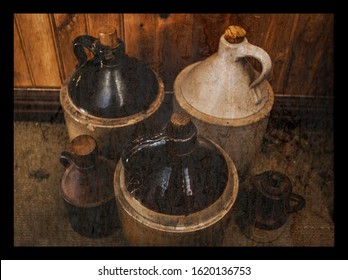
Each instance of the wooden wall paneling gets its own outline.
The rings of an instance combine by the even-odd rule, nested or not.
[[[323,18],[325,25],[321,26],[325,29],[316,31],[319,32],[323,32],[322,36],[318,43],[320,46],[320,50],[318,50],[318,55],[314,62],[315,70],[311,74],[309,78],[311,81],[311,88],[313,95],[318,96],[326,96],[333,97],[334,77],[334,18],[333,14],[325,14]]]
[[[166,17],[156,16],[157,20],[157,24],[156,51],[159,56],[159,74],[163,79],[166,91],[173,91],[173,85],[176,77],[182,69],[192,63],[192,42],[193,20],[193,14],[170,14]]]
[[[85,14],[54,14],[54,21],[57,35],[57,39],[61,58],[64,71],[64,80],[70,76],[75,70],[75,65],[77,64],[77,60],[74,54],[72,42],[73,42],[74,38],[80,35],[88,34],[87,30],[86,19]],[[88,51],[85,52],[89,53]]]
[[[56,24],[55,19],[53,14],[49,14],[50,25],[53,39],[54,44],[56,53],[57,60],[59,68],[60,77],[61,83],[64,81],[65,77],[63,62],[61,55],[58,39],[58,33]]]
[[[126,49],[126,53],[130,56],[134,57],[144,62],[154,69],[158,73],[158,55],[155,51],[156,33],[156,23],[155,14],[123,14],[124,36],[124,40]]]
[[[118,36],[122,39],[124,39],[123,28],[123,21],[122,23],[123,18],[122,14],[87,14],[87,22],[88,34],[90,35],[98,38],[98,33],[100,28],[105,25],[110,25],[116,28]]]
[[[193,62],[199,61],[204,59],[210,56],[218,50],[219,42],[220,38],[224,33],[226,29],[230,24],[230,14],[194,14],[193,17],[192,43],[192,58]]]
[[[313,82],[321,83],[316,75],[317,71],[317,67],[321,67],[320,59],[322,58],[322,53],[326,51],[323,47],[326,43],[325,41],[327,38],[326,34],[327,30],[331,30],[332,26],[326,20],[329,15],[321,14],[301,14],[299,17],[299,21],[295,33],[293,43],[291,47],[292,55],[289,61],[290,65],[288,71],[285,75],[284,87],[288,89],[287,94],[294,95],[315,96],[316,94],[313,89]],[[318,71],[322,71],[322,69],[318,70]]]
[[[61,83],[58,62],[56,54],[53,36],[48,14],[15,14],[16,20],[18,24],[18,29],[21,35],[23,45],[25,52],[27,55],[27,61],[33,76],[34,87],[58,87]]]
[[[264,38],[263,47],[269,54],[272,60],[272,74],[270,78],[270,81],[275,94],[279,95],[288,94],[292,91],[291,88],[285,87],[284,82],[292,64],[292,59],[293,53],[291,47],[296,33],[299,15],[297,14],[275,14],[270,16],[270,20],[267,32]]]
[[[32,87],[34,86],[33,79],[28,66],[26,57],[18,29],[16,18],[14,18],[14,87]]]

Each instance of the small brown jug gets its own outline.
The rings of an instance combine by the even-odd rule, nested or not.
[[[102,237],[111,234],[117,223],[114,192],[113,185],[113,162],[105,159],[104,157],[98,156],[98,151],[96,141],[90,135],[80,135],[72,140],[71,145],[71,152],[65,151],[61,153],[60,160],[61,164],[67,169],[62,177],[61,186],[62,196],[69,215],[69,221],[73,229],[81,235],[93,238]]]

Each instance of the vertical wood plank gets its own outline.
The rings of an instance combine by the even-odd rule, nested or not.
[[[174,82],[176,77],[182,69],[192,63],[192,41],[193,19],[193,14],[170,14],[167,18],[162,18],[157,14],[157,27],[156,50],[159,56],[159,71],[160,75],[163,79],[166,91],[172,91]]]
[[[57,36],[59,49],[63,67],[64,71],[64,79],[70,76],[75,70],[75,65],[77,64],[77,60],[73,52],[73,47],[72,43],[75,37],[89,33],[87,31],[86,23],[85,14],[54,14],[54,20],[57,32]]]
[[[328,24],[326,19],[327,15],[321,14],[301,14],[299,17],[299,21],[295,32],[294,39],[291,49],[292,55],[290,60],[291,66],[285,76],[284,87],[289,89],[288,93],[291,95],[303,95],[307,96],[316,94],[313,90],[313,81],[318,82],[320,87],[321,81],[314,75],[319,72],[315,70],[320,66],[320,71],[322,71],[321,67],[322,65],[320,60],[326,51],[323,47],[325,46],[327,37],[328,30],[332,30],[332,24]]]
[[[34,86],[29,70],[29,69],[24,51],[21,40],[18,30],[18,28],[16,20],[14,20],[14,87],[30,87]]]
[[[126,53],[130,56],[132,56],[146,63],[151,67],[158,73],[158,57],[155,52],[156,34],[156,22],[154,14],[123,14],[124,22],[124,40],[126,48]]]
[[[59,69],[61,83],[63,83],[65,76],[63,64],[60,50],[59,45],[58,38],[58,34],[57,27],[55,23],[54,15],[53,14],[49,14],[49,18],[51,30],[53,35],[53,39],[55,48],[56,55],[58,59],[57,58]]]
[[[192,58],[193,62],[199,61],[204,59],[215,53],[218,49],[220,37],[223,35],[226,28],[230,25],[229,14],[194,14],[193,17],[192,42]]]
[[[311,91],[310,95],[319,96],[329,96],[333,97],[334,77],[334,14],[324,14],[323,17],[323,21],[325,22],[324,29],[320,31],[324,34],[318,43],[321,47],[320,51],[316,57],[313,63],[315,70],[312,71],[308,79],[312,81],[310,87]]]
[[[121,14],[87,14],[88,34],[95,37],[98,37],[99,28],[105,25],[110,25],[116,28],[118,36],[122,39],[124,39],[123,37],[123,33],[121,21]]]
[[[34,86],[39,87],[58,87],[61,83],[58,63],[53,40],[53,35],[50,26],[49,18],[48,14],[16,14],[15,16],[18,24],[18,28],[23,40],[23,46],[27,54],[28,64],[33,74]]]
[[[275,94],[279,95],[288,94],[289,90],[285,85],[286,76],[291,66],[292,54],[291,49],[296,31],[299,15],[297,14],[277,14],[271,16],[271,20],[269,23],[268,30],[263,46],[270,56],[272,60],[273,67],[272,72],[271,83]]]

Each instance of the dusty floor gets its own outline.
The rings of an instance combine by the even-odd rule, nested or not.
[[[306,207],[297,213],[292,215],[278,239],[269,243],[258,243],[247,238],[241,233],[236,221],[240,213],[240,207],[244,202],[241,194],[239,197],[224,236],[223,246],[334,246],[333,199],[334,191],[333,148],[333,129],[304,129],[299,125],[288,123],[269,126],[264,139],[262,150],[255,158],[249,175],[256,174],[266,170],[274,170],[282,172],[289,176],[292,182],[294,192],[302,195],[306,200]],[[99,239],[91,239],[83,237],[73,231],[69,224],[67,214],[59,194],[60,180],[64,170],[58,160],[60,153],[66,149],[68,140],[65,124],[36,123],[32,122],[14,122],[14,246],[123,246],[127,245],[122,235],[121,229],[116,230],[112,236]],[[247,179],[240,186],[245,186]]]

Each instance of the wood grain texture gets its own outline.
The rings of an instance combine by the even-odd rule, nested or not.
[[[272,15],[269,27],[269,32],[265,38],[264,45],[265,49],[269,54],[272,59],[272,65],[273,65],[271,81],[275,94],[281,95],[282,94],[288,94],[288,90],[285,86],[284,82],[286,73],[289,71],[289,67],[291,67],[292,51],[290,47],[294,39],[294,35],[296,30],[299,17],[299,14],[288,14],[284,15]]]
[[[151,67],[157,72],[158,70],[158,56],[159,54],[155,52],[156,34],[156,20],[154,14],[124,14],[124,40],[126,48],[126,53],[130,56],[132,56],[146,63]]]
[[[157,17],[157,28],[156,47],[157,53],[160,59],[159,62],[159,74],[163,79],[165,87],[165,90],[173,90],[174,80],[181,70],[193,62],[192,57],[192,38],[193,18],[193,14],[171,14],[166,18]]]
[[[88,34],[97,37],[99,27],[105,24],[114,25],[118,30],[118,34],[125,41],[127,54],[135,57],[152,67],[161,77],[164,81],[166,90],[171,92],[176,75],[185,67],[192,63],[206,58],[217,51],[220,37],[229,25],[240,25],[246,30],[249,42],[264,49],[271,57],[273,64],[273,72],[270,81],[276,95],[307,96],[333,96],[333,67],[334,43],[333,32],[334,18],[333,14],[150,14],[54,14],[24,15],[15,16],[18,23],[14,38],[15,48],[15,87],[30,86],[47,86],[60,88],[62,80],[66,79],[74,70],[77,61],[73,53],[72,42],[77,35]],[[262,66],[255,60],[249,59],[254,67],[260,71]]]
[[[24,51],[21,38],[20,37],[16,20],[14,22],[14,85],[18,86],[19,87],[30,87],[34,86],[32,77],[31,76]]]
[[[116,28],[118,37],[123,38],[122,14],[87,14],[86,17],[87,21],[88,33],[90,35],[98,38],[98,32],[101,27],[105,25],[109,25],[114,27]]]
[[[33,80],[34,86],[41,87],[55,87],[61,83],[57,58],[48,14],[16,14],[15,16],[18,24],[18,29],[21,35],[24,49],[27,56],[27,62],[33,75]]]
[[[70,76],[75,70],[75,65],[77,64],[77,60],[73,52],[73,47],[72,43],[74,38],[80,35],[87,34],[86,15],[84,14],[54,14],[54,18],[58,44],[63,67],[64,71],[64,79]],[[62,86],[59,83],[58,87]]]
[[[287,72],[284,73],[284,82],[283,87],[287,89],[287,94],[294,95],[317,95],[313,90],[313,84],[317,83],[321,86],[327,86],[318,79],[318,72],[323,71],[322,67],[327,55],[325,47],[328,34],[333,31],[333,21],[330,22],[331,15],[325,14],[301,14],[299,17],[299,21],[294,35],[293,42],[290,47],[291,55],[289,61],[290,65]],[[332,60],[332,56],[328,59]]]
[[[333,62],[334,54],[334,32],[333,28],[334,24],[334,16],[331,14],[327,15],[324,15],[323,24],[322,36],[318,40],[318,51],[319,53],[316,57],[314,62],[315,70],[311,72],[312,75],[310,79],[311,81],[310,89],[307,95],[324,96],[333,96],[334,86],[334,60]]]
[[[194,14],[193,17],[192,42],[192,60],[195,61],[203,60],[214,53],[218,50],[219,40],[221,36],[224,32],[226,28],[230,25],[229,14]]]

